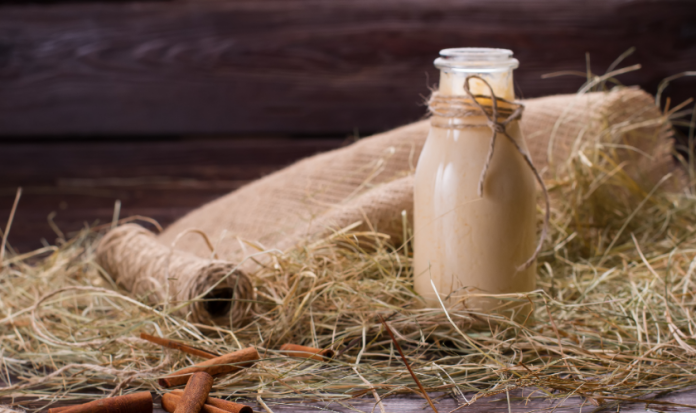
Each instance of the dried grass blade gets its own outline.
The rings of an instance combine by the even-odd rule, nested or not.
[[[16,211],[22,193],[22,189],[20,186],[17,190],[15,199],[11,210],[5,230],[2,237],[2,241],[0,245],[0,269],[2,269],[3,265],[4,254],[8,237]]]
[[[439,413],[437,409],[428,394],[411,368],[399,344],[387,323],[380,314],[379,316],[381,321],[389,335],[401,357],[404,364],[421,391],[423,395],[426,399],[435,413]]]

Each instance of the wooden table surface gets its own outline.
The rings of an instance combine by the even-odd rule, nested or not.
[[[486,399],[482,399],[470,406],[461,407],[463,400],[443,395],[434,398],[436,407],[440,413],[450,412],[460,407],[459,412],[466,413],[507,412],[517,413],[526,412],[546,412],[563,413],[588,412],[596,411],[634,413],[650,411],[692,412],[696,409],[674,405],[637,403],[621,403],[620,408],[617,404],[608,403],[602,407],[595,406],[577,397],[552,401],[525,399],[534,392],[532,388],[517,392],[511,392],[509,404],[505,393]],[[369,413],[375,412],[381,413],[380,407],[376,404],[374,398],[361,398],[341,405],[337,403],[296,404],[267,402],[268,407],[275,413],[305,413],[327,411],[346,413],[358,411]],[[425,399],[417,395],[388,398],[382,402],[385,411],[397,413],[420,413],[432,411]],[[676,393],[659,399],[659,401],[687,405],[696,405],[696,390]],[[265,411],[257,405],[249,403],[257,411]]]
[[[472,406],[462,406],[466,402],[462,397],[455,398],[450,394],[430,394],[439,413],[444,413],[456,410],[463,413],[507,412],[511,413],[534,412],[571,413],[592,412],[621,412],[625,413],[654,412],[692,412],[696,409],[687,406],[696,404],[696,389],[678,392],[662,397],[656,398],[657,403],[635,403],[607,401],[601,406],[596,406],[578,397],[562,398],[554,400],[542,400],[535,398],[541,394],[533,389],[524,389],[510,392],[509,397],[504,393],[477,401]],[[301,403],[293,400],[277,401],[267,399],[263,402],[274,413],[360,412],[369,413],[381,413],[381,409],[373,397],[361,397],[363,398],[340,402]],[[432,411],[425,399],[418,395],[398,395],[383,400],[382,405],[385,412],[402,413],[426,413]],[[252,407],[255,412],[268,412],[255,401],[243,402]],[[156,397],[154,413],[167,413],[159,407],[159,401]],[[467,400],[471,400],[472,394],[465,394]]]

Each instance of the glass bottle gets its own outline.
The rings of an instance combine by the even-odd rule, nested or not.
[[[480,112],[476,115],[457,118],[432,115],[430,132],[419,159],[415,175],[414,204],[414,265],[415,289],[424,299],[427,307],[441,307],[432,283],[447,307],[462,306],[473,311],[486,313],[497,312],[506,307],[501,300],[480,295],[525,292],[535,289],[536,262],[525,268],[520,268],[534,253],[536,246],[536,191],[534,174],[517,148],[502,133],[498,135],[480,195],[479,184],[489,151],[492,132],[485,116]],[[434,65],[440,69],[439,94],[443,97],[457,97],[470,99],[463,89],[467,76],[476,75],[486,80],[498,98],[514,101],[513,69],[519,65],[510,50],[479,48],[443,49]],[[526,146],[517,120],[506,126],[507,133],[526,152]],[[490,90],[484,82],[472,77],[469,83],[472,95],[490,95]],[[491,103],[490,99],[478,98],[478,102]]]

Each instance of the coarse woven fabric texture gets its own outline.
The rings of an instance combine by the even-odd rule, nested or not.
[[[428,119],[362,139],[346,147],[307,158],[198,208],[177,221],[156,236],[136,225],[130,224],[116,228],[105,236],[98,251],[98,259],[115,280],[137,296],[151,295],[155,299],[185,299],[181,291],[202,291],[214,284],[232,286],[247,282],[245,273],[252,273],[258,264],[247,257],[264,250],[284,250],[328,236],[343,229],[377,231],[389,236],[394,246],[403,242],[404,222],[412,222],[413,194],[413,174],[430,126]],[[525,109],[520,123],[531,157],[545,179],[556,179],[563,175],[571,154],[598,142],[615,144],[618,158],[625,162],[625,169],[645,185],[651,185],[676,168],[672,155],[671,124],[655,104],[652,96],[637,88],[616,88],[608,92],[550,96],[524,101]],[[186,310],[201,322],[223,322],[228,316],[209,316],[201,305]],[[219,270],[213,275],[205,268],[214,265],[240,264],[235,277],[226,276]],[[167,284],[169,288],[152,295],[153,286]],[[240,318],[249,311],[245,308],[236,308]],[[166,261],[161,257],[174,255],[178,259]],[[168,279],[173,271],[179,274],[174,281]],[[237,298],[251,298],[240,293]]]

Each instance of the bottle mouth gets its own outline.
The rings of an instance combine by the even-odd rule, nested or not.
[[[519,64],[518,60],[512,57],[513,52],[507,49],[487,48],[449,48],[440,51],[440,56],[434,62],[435,66],[444,71],[479,73],[502,72],[517,68]]]

